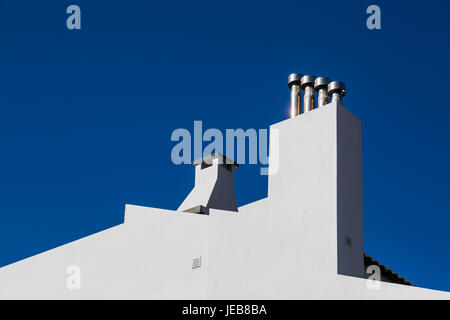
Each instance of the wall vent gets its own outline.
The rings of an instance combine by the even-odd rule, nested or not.
[[[345,243],[348,247],[352,247],[352,238],[346,234],[345,235]]]
[[[192,269],[200,268],[201,266],[201,257],[199,257],[194,259],[193,258]]]

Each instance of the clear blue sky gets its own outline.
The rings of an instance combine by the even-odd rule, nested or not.
[[[344,105],[363,122],[364,237],[365,251],[417,285],[450,291],[450,219],[449,186],[450,176],[448,79],[450,66],[448,1],[413,2],[409,1],[256,1],[252,3],[240,1],[32,1],[0,0],[0,204],[0,265],[8,264],[123,222],[124,203],[175,209],[193,186],[194,170],[189,165],[176,166],[170,161],[171,133],[176,128],[193,129],[193,120],[202,120],[204,128],[265,128],[287,117],[289,96],[286,80],[290,72],[320,75],[345,81],[349,90]],[[236,190],[239,206],[267,196],[267,178],[259,175],[259,166],[242,165],[237,172]],[[82,31],[69,31],[66,27],[66,7],[77,3],[82,9]],[[378,4],[382,11],[382,31],[368,31],[365,10],[369,4]]]

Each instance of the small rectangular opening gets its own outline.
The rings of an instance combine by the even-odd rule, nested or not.
[[[348,247],[352,247],[352,239],[349,235],[345,234],[345,243]]]
[[[211,166],[213,165],[211,164],[209,164],[205,162],[202,162],[201,165],[201,170],[202,170]]]

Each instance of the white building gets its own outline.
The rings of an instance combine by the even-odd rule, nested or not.
[[[266,299],[450,299],[450,293],[416,287],[381,265],[381,280],[378,289],[365,272],[368,265],[380,265],[363,253],[363,226],[361,160],[361,123],[343,107],[338,97],[331,102],[271,126],[271,159],[267,198],[237,208],[234,193],[234,175],[237,165],[224,163],[222,155],[217,154],[195,163],[196,176],[194,189],[177,211],[130,205],[126,205],[124,223],[114,227],[7,266],[0,269],[0,299]]]

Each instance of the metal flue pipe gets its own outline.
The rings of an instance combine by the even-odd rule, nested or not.
[[[314,106],[315,97],[314,90],[314,86],[315,76],[310,75],[306,75],[301,78],[301,87],[304,91],[304,105],[303,103],[304,108],[303,113],[313,110]]]
[[[332,80],[326,77],[319,77],[315,79],[314,84],[314,88],[318,93],[318,107],[321,107],[329,103],[328,95],[327,88],[328,90],[328,85],[331,81]]]
[[[292,118],[300,114],[301,108],[301,93],[300,86],[302,74],[293,73],[289,75],[288,80],[288,86],[291,90],[290,111],[290,117]]]
[[[343,82],[339,81],[334,81],[328,84],[328,95],[332,97],[332,102],[338,102],[341,104],[343,103],[342,98],[345,96],[346,92],[345,85]]]

